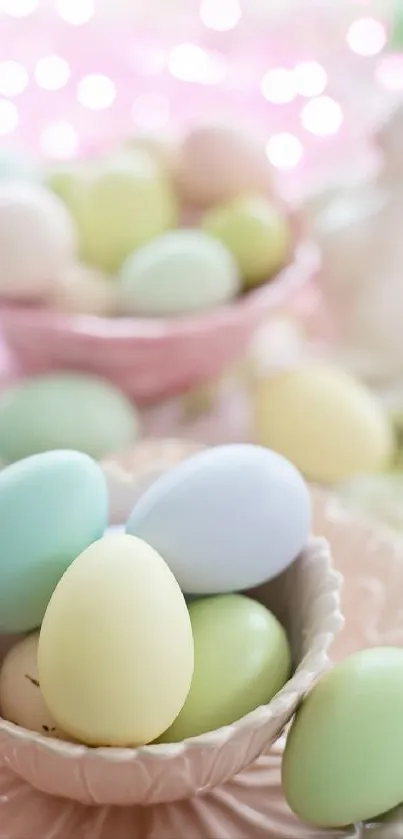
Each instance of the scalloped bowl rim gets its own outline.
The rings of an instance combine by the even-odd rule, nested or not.
[[[282,706],[283,696],[293,697],[298,696],[301,690],[292,692],[292,688],[299,678],[306,659],[310,652],[308,649],[291,677],[268,704],[260,706],[233,723],[207,733],[178,742],[158,744],[149,744],[133,748],[99,747],[89,747],[83,744],[45,737],[38,733],[19,726],[0,717],[0,731],[12,739],[39,746],[44,750],[63,759],[73,759],[85,756],[90,759],[99,759],[112,763],[120,762],[124,763],[133,762],[139,758],[149,755],[157,756],[166,760],[175,758],[189,748],[196,749],[213,749],[230,740],[234,732],[248,733],[260,728],[276,715],[277,706]],[[311,537],[303,553],[307,552],[312,555],[321,555],[325,573],[329,586],[325,596],[331,597],[332,607],[328,610],[326,619],[318,635],[322,641],[321,648],[316,654],[326,666],[329,648],[335,637],[343,629],[344,621],[340,606],[340,594],[343,576],[333,567],[331,549],[327,540],[321,537]],[[318,674],[311,672],[304,686],[304,693],[311,688]]]
[[[3,300],[0,304],[0,319],[4,316],[11,315],[19,319],[32,322],[36,319],[43,329],[110,339],[140,338],[155,341],[167,335],[179,335],[210,330],[226,321],[235,320],[240,312],[258,309],[262,306],[270,306],[274,307],[283,301],[285,295],[303,286],[320,266],[320,248],[311,240],[306,238],[297,241],[294,248],[292,260],[273,278],[257,288],[250,291],[227,304],[204,312],[168,318],[150,317],[102,317],[86,314],[67,314],[55,312],[42,307],[38,308],[19,305],[9,305]]]

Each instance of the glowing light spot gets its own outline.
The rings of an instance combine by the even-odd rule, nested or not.
[[[343,121],[343,114],[340,105],[330,97],[322,96],[312,100],[305,105],[301,113],[301,120],[305,129],[311,133],[320,136],[326,136],[334,134],[340,129]]]
[[[224,79],[227,73],[227,68],[222,56],[204,51],[201,47],[188,43],[176,46],[173,50],[170,55],[168,64],[171,74],[178,79],[188,82],[196,82],[209,85],[218,84]]]
[[[283,104],[291,102],[296,97],[297,93],[294,75],[292,71],[285,68],[277,68],[267,72],[262,80],[261,89],[264,97],[269,101],[276,104]]]
[[[18,111],[15,105],[7,100],[0,100],[0,135],[4,135],[13,132],[19,124],[19,116]]]
[[[48,125],[43,131],[40,140],[42,150],[46,156],[58,159],[67,159],[73,157],[77,152],[79,144],[79,138],[77,133],[73,126],[67,122],[59,122]]]
[[[77,95],[78,100],[83,106],[93,110],[103,110],[109,108],[113,103],[116,97],[116,87],[112,80],[108,77],[101,74],[93,74],[82,79],[78,86]]]
[[[236,27],[241,18],[241,9],[238,0],[203,0],[201,7],[200,14],[201,19],[204,25],[209,28],[218,31],[228,31]]]
[[[139,127],[145,131],[156,131],[168,124],[170,116],[170,104],[168,99],[161,95],[155,94],[141,94],[134,103],[132,110],[132,117],[134,121]]]
[[[34,12],[38,6],[39,0],[0,0],[0,11],[16,18],[22,18],[28,16]]]
[[[39,60],[36,65],[35,70],[35,78],[38,85],[42,88],[46,90],[52,91],[60,89],[66,85],[71,75],[69,64],[66,60],[56,55],[49,55]]]
[[[64,21],[73,25],[82,25],[88,22],[94,16],[95,10],[95,5],[94,0],[56,0],[56,9],[58,14]]]
[[[17,62],[9,60],[0,63],[0,95],[11,97],[17,96],[25,90],[29,82],[29,77],[25,67]]]
[[[271,137],[268,142],[266,148],[266,153],[269,160],[272,165],[279,169],[291,169],[297,166],[303,158],[303,147],[298,137],[290,133],[279,133]]]
[[[323,93],[326,88],[328,81],[327,73],[322,65],[315,61],[306,61],[297,64],[294,70],[294,77],[297,93],[302,96],[309,98],[317,96]]]
[[[403,89],[403,55],[396,54],[383,57],[377,67],[375,73],[376,80],[380,86],[390,91],[399,91]]]
[[[369,17],[356,20],[350,26],[347,33],[347,43],[352,51],[362,56],[373,56],[381,52],[385,45],[387,40],[387,35],[385,27],[382,22],[373,18]]]

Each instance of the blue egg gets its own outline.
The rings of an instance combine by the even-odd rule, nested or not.
[[[107,525],[108,507],[107,487],[101,467],[87,455],[73,451],[51,451],[29,457],[10,466],[0,473],[0,633],[11,633],[29,631],[39,626],[56,585],[72,561],[90,544],[102,536]]]

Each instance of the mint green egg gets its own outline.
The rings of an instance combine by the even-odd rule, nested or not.
[[[299,709],[289,734],[284,755],[282,773],[284,791],[290,807],[303,820],[322,827],[337,828],[375,819],[403,801],[403,648],[375,648],[356,653],[333,668],[316,686]]]
[[[106,482],[100,466],[85,454],[72,451],[52,451],[22,460],[0,471],[0,528],[1,540],[0,563],[0,633],[15,633],[29,631],[39,626],[55,587],[71,562],[88,546],[103,535],[107,523],[108,497]]]
[[[285,631],[273,614],[260,603],[241,594],[228,594],[200,599],[188,604],[194,640],[194,673],[190,690],[184,705],[175,721],[158,742],[176,742],[211,731],[232,723],[261,705],[269,702],[285,683],[290,673],[291,665],[291,653]]]
[[[108,453],[130,446],[137,438],[139,433],[138,413],[126,396],[107,381],[99,378],[77,373],[59,373],[34,377],[11,386],[0,395],[0,460],[9,463],[36,453],[56,449],[72,449],[84,452],[97,459]]]

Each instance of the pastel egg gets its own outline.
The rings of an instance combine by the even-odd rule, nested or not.
[[[30,634],[12,647],[3,662],[0,674],[0,710],[3,718],[26,729],[37,732],[47,737],[66,739],[45,704],[40,687],[37,669],[37,653],[39,632]]]
[[[226,125],[216,125],[196,126],[185,138],[179,150],[178,163],[178,181],[179,187],[185,198],[191,203],[202,206],[210,206],[223,201],[229,200],[241,194],[250,193],[266,194],[271,188],[271,172],[263,146],[257,141],[255,135],[246,133],[241,129]]]
[[[297,714],[288,737],[282,767],[283,786],[288,803],[297,815],[304,820],[325,827],[342,827],[371,820],[400,804],[402,800],[403,750],[402,704],[403,700],[403,650],[395,648],[376,648],[359,652],[334,667],[317,685],[305,700]]]
[[[144,151],[152,157],[165,172],[171,176],[176,173],[177,161],[177,144],[173,138],[150,133],[138,133],[125,142],[125,146],[127,150]]]
[[[239,290],[240,284],[238,267],[232,255],[223,245],[210,235],[198,230],[183,229],[170,232],[145,245],[134,253],[124,264],[120,278],[120,290],[123,310],[128,313],[151,316],[164,315],[181,315],[191,312],[205,310],[224,303],[234,298]]]
[[[100,466],[85,454],[72,451],[52,451],[22,460],[0,472],[0,531],[4,548],[0,560],[0,632],[9,633],[29,631],[39,626],[55,586],[68,566],[84,548],[103,535],[107,524],[108,500],[106,483]]]
[[[127,524],[126,531],[145,540],[164,557],[184,592],[191,594],[211,594],[235,591],[253,587],[276,576],[294,561],[308,540],[311,518],[310,500],[307,486],[294,466],[276,453],[249,444],[237,444],[212,448],[190,457],[155,481],[136,503]]]
[[[108,274],[115,273],[134,249],[176,225],[178,212],[174,192],[169,180],[157,162],[144,152],[134,151],[100,163],[75,182],[74,188],[66,192],[65,199],[76,221],[79,239],[80,253],[82,260]]]
[[[337,483],[361,473],[371,473],[385,468],[392,457],[394,444],[392,430],[387,416],[381,405],[366,387],[345,372],[325,363],[313,362],[256,380],[252,396],[256,441],[280,453],[291,460],[308,480],[329,484]]]
[[[136,410],[125,396],[107,381],[99,378],[77,373],[56,373],[31,378],[11,386],[0,395],[0,458],[8,463],[38,452],[59,448],[74,449],[85,452],[97,459],[110,452],[128,446],[138,437],[139,423]]]
[[[21,183],[17,181],[4,181],[0,180],[0,259],[2,267],[0,282],[0,295],[18,299],[31,298],[44,295],[51,287],[56,277],[65,269],[75,256],[77,242],[74,224],[66,208],[59,198],[38,184]]]
[[[75,560],[59,583],[48,606],[41,628],[38,652],[39,678],[45,701],[61,728],[77,739],[91,745],[138,746],[157,738],[173,721],[183,706],[191,684],[194,660],[194,646],[188,609],[177,582],[164,561],[151,547],[140,540],[126,534],[107,536],[92,545]]]
[[[91,314],[99,316],[110,316],[116,313],[117,305],[117,294],[116,283],[97,270],[78,263],[72,263],[57,280],[48,297],[48,304],[59,311],[74,314]]]
[[[261,705],[268,703],[286,682],[291,670],[291,655],[286,633],[274,615],[261,604],[243,595],[234,594],[207,598],[190,603],[189,608],[194,641],[194,672],[190,690],[182,709],[170,728],[159,738],[159,742],[175,742],[229,725]]]
[[[291,232],[289,222],[284,212],[261,196],[244,196],[214,208],[205,215],[202,223],[205,230],[214,235],[229,249],[238,262],[246,289],[256,286],[267,280],[285,264],[291,248]]]

